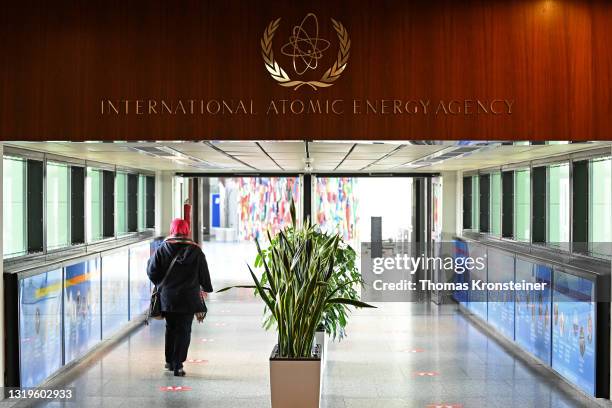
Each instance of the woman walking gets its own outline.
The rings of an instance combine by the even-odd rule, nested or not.
[[[170,228],[170,234],[149,260],[148,264],[147,273],[152,283],[157,286],[160,295],[162,316],[166,319],[165,349],[166,369],[173,371],[175,376],[185,376],[183,364],[186,359],[190,342],[192,322],[195,314],[199,322],[203,322],[206,312],[206,306],[203,299],[213,290],[205,256],[200,247],[188,237],[190,233],[188,223],[182,219],[173,219]]]

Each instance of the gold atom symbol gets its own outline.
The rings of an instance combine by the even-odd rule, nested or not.
[[[323,54],[330,46],[330,42],[322,38],[319,38],[319,30],[318,21],[316,15],[312,13],[308,13],[301,22],[300,24],[293,27],[289,42],[282,46],[281,53],[292,58],[294,70],[298,75],[302,75],[309,69],[315,70],[318,66],[318,61],[322,58]]]

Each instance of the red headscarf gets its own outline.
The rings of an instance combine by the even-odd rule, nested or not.
[[[171,223],[170,228],[170,235],[175,235],[188,236],[190,233],[190,229],[189,224],[184,220],[179,218],[175,218]]]

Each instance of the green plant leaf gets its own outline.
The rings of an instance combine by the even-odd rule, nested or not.
[[[341,298],[333,298],[326,301],[329,303],[345,304],[360,308],[375,308],[377,307],[358,300]]]
[[[270,310],[274,310],[274,305],[272,301],[268,296],[265,290],[265,289],[260,283],[256,276],[253,272],[250,266],[247,265],[250,273],[255,284],[259,295],[270,309]]]

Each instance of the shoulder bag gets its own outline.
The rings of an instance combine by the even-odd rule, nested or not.
[[[162,280],[159,284],[155,286],[151,295],[150,305],[149,310],[147,316],[144,323],[148,325],[149,319],[163,320],[161,308],[160,289],[166,280],[170,273],[177,259],[180,255],[186,251],[186,249],[182,249],[174,256]]]

